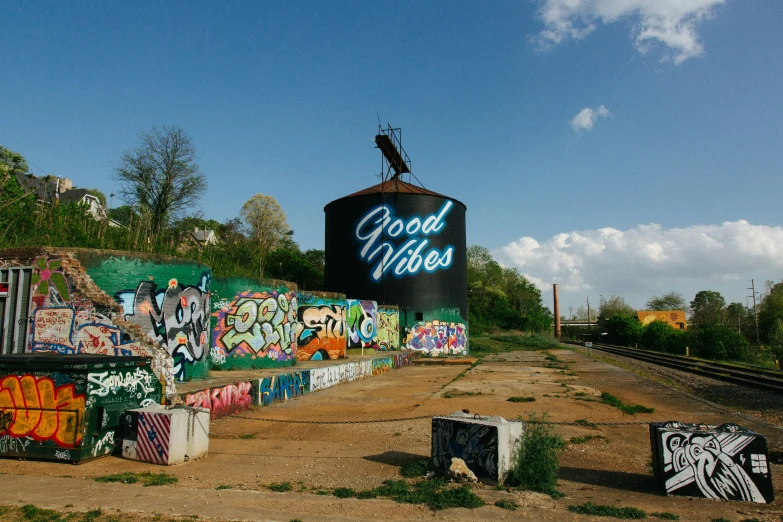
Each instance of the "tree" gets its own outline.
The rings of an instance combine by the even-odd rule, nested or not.
[[[261,194],[256,194],[243,205],[240,212],[240,216],[247,226],[249,230],[250,239],[254,242],[258,250],[260,261],[260,270],[263,277],[265,259],[271,251],[284,244],[286,239],[290,239],[293,232],[289,228],[285,214],[274,197]]]
[[[692,312],[691,320],[690,320],[692,327],[697,329],[711,326],[715,326],[723,324],[725,317],[725,300],[719,292],[704,290],[698,292],[690,304]]]
[[[607,341],[612,344],[627,346],[634,346],[640,341],[643,331],[643,326],[637,317],[620,314],[615,314],[607,319],[605,324],[607,331]]]
[[[579,320],[588,321],[588,310],[586,306],[581,306],[575,311],[572,319]],[[589,321],[595,323],[598,319],[598,311],[595,307],[590,307],[589,314]]]
[[[758,307],[759,330],[761,338],[764,342],[772,343],[773,335],[776,339],[780,338],[781,331],[777,326],[779,321],[783,319],[783,281],[777,283],[768,285],[768,291]]]
[[[636,317],[636,312],[622,297],[612,296],[612,297],[602,302],[599,308],[599,312],[598,313],[601,320],[606,320],[616,315],[628,316],[631,317]]]
[[[141,213],[149,216],[152,232],[156,235],[167,225],[186,211],[190,212],[207,190],[207,181],[195,161],[195,150],[188,135],[180,127],[174,126],[170,127],[164,126],[162,131],[154,127],[149,131],[140,133],[137,149],[124,151],[120,159],[120,164],[115,171],[115,178],[120,182],[120,194],[127,203],[138,208]]]
[[[646,308],[649,310],[661,311],[676,310],[685,310],[686,304],[684,297],[679,292],[672,291],[660,296],[654,296],[649,299],[646,304]]]

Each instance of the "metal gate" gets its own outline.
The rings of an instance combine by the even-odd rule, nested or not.
[[[21,353],[25,352],[30,303],[30,282],[32,274],[32,267],[14,267],[12,268],[0,268],[0,355]]]

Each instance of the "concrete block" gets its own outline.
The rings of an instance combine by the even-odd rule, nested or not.
[[[719,500],[731,500],[762,503],[773,502],[774,494],[766,439],[761,435],[735,424],[726,424],[715,426],[670,421],[650,424],[650,434],[654,473],[657,481],[667,494],[707,498]]]
[[[158,464],[169,465],[184,462],[187,448],[188,414],[185,409],[167,409],[155,406],[131,410],[126,413],[129,417],[122,449],[123,458]]]
[[[185,410],[188,414],[186,436],[187,440],[186,453],[187,458],[191,460],[202,457],[207,455],[209,445],[210,411],[204,408],[189,408]]]
[[[436,473],[445,474],[452,465],[452,458],[462,459],[470,470],[475,474],[479,481],[486,483],[501,484],[511,465],[516,448],[524,430],[523,422],[507,421],[500,416],[482,417],[456,412],[448,416],[432,417],[432,465]]]

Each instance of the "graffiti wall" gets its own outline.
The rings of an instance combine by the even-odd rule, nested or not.
[[[161,401],[162,387],[157,377],[143,359],[128,359],[127,363],[107,362],[102,357],[82,358],[72,364],[72,356],[54,356],[37,361],[0,361],[0,456],[40,458],[58,460],[79,461],[111,453],[115,450],[115,434],[121,416],[126,410]]]
[[[347,299],[346,327],[347,331],[347,344],[348,348],[376,348],[377,344],[377,304],[375,301]]]
[[[377,316],[377,342],[380,350],[398,350],[400,347],[400,320],[398,307],[386,305],[379,305]]]
[[[225,369],[248,368],[259,368],[292,365],[297,357],[297,313],[298,305],[296,284],[282,281],[266,281],[241,278],[215,278],[212,283],[212,309],[211,318],[212,332],[211,365]]]
[[[491,426],[477,423],[462,422],[447,418],[433,417],[432,422],[432,462],[435,469],[442,472],[448,470],[454,457],[463,459],[470,470],[480,479],[497,480],[498,470],[498,444],[497,429]]]
[[[444,323],[437,321],[415,324],[406,335],[405,344],[407,349],[419,351],[429,356],[450,355],[462,355],[467,354],[467,333],[464,323]]]
[[[211,270],[203,265],[175,258],[151,257],[140,257],[130,254],[78,250],[76,256],[90,277],[100,289],[114,297],[124,310],[124,319],[130,323],[138,326],[152,340],[167,351],[172,360],[172,370],[175,378],[180,381],[204,378],[208,370],[210,297]]]
[[[35,259],[31,283],[31,321],[29,331],[28,353],[47,352],[65,355],[84,354],[95,354],[121,356],[143,356],[152,358],[153,369],[159,378],[173,383],[173,368],[167,352],[151,347],[149,343],[134,341],[128,331],[117,324],[115,311],[116,304],[107,293],[102,296],[89,291],[87,280],[80,278],[82,283],[78,288],[74,278],[66,274],[65,267],[73,265],[72,273],[78,278],[84,270],[74,259],[56,253],[42,254]],[[105,302],[100,301],[99,297],[105,297]]]
[[[299,292],[299,298],[298,321],[300,326],[297,344],[297,360],[316,360],[335,359],[345,357],[347,344],[346,329],[346,314],[347,302],[344,294],[319,292]]]
[[[766,439],[761,435],[734,424],[726,424],[719,426],[710,426],[671,422],[650,424],[651,441],[655,476],[668,495],[680,495],[721,500],[731,500],[762,503],[771,502],[774,498]]]
[[[185,403],[189,406],[203,408],[209,410],[213,418],[232,414],[249,409],[253,402],[253,384],[250,382],[242,382],[235,384],[231,384],[219,387],[209,388],[190,394],[185,394]]]
[[[258,404],[266,406],[270,405],[275,402],[279,402],[288,400],[299,397],[310,392],[310,370],[288,373],[260,379],[259,384],[259,391]]]

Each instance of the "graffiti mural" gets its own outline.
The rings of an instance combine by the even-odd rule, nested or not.
[[[733,424],[726,424],[719,426],[701,426],[676,422],[650,424],[655,475],[664,487],[668,495],[700,496],[718,500],[732,500],[761,503],[771,502],[774,498],[766,441],[762,435]]]
[[[298,360],[311,360],[336,359],[345,356],[346,344],[346,302],[344,294],[313,293],[300,293],[300,300],[298,314],[300,329],[298,337],[297,356]]]
[[[374,301],[347,299],[347,304],[348,308],[346,316],[347,340],[349,348],[375,348],[377,339],[377,303]]]
[[[463,355],[467,353],[467,334],[463,323],[442,323],[438,321],[415,324],[406,337],[405,344],[407,349],[419,351],[431,356],[446,355]]]
[[[246,357],[251,359],[266,358],[272,361],[292,361],[297,352],[297,299],[295,290],[287,293],[246,291],[236,295],[234,299],[212,314],[215,320],[212,336],[213,344],[213,365],[223,359],[222,365],[234,358]]]
[[[38,377],[31,375],[7,375],[0,380],[0,436],[5,436],[18,438],[27,437],[39,442],[50,441],[61,447],[74,447],[82,441],[85,412],[85,395],[77,393],[73,384],[65,384],[58,386],[50,377]]]
[[[253,403],[253,399],[251,394],[253,386],[251,382],[241,382],[236,384],[231,384],[221,387],[209,388],[190,394],[186,394],[185,399],[186,405],[199,408],[204,408],[210,411],[212,417],[228,415],[249,409]]]
[[[284,401],[298,397],[310,392],[310,370],[278,375],[264,378],[259,381],[259,404],[266,406],[276,402]]]
[[[379,375],[388,372],[392,370],[393,361],[393,357],[384,357],[382,358],[376,358],[372,360],[373,365],[372,374],[375,375]]]
[[[400,346],[399,310],[397,307],[379,306],[377,317],[377,341],[380,350],[398,350]]]
[[[205,270],[196,286],[185,286],[180,284],[177,279],[170,279],[165,289],[159,289],[154,281],[142,281],[136,289],[118,292],[115,297],[125,310],[125,319],[142,327],[149,337],[165,348],[173,359],[173,371],[176,378],[181,381],[189,377],[188,368],[203,361],[209,346],[208,334],[209,330],[209,292],[210,274]]]
[[[448,470],[454,457],[462,459],[477,478],[494,481],[498,480],[498,431],[496,427],[483,424],[458,421],[450,418],[434,417],[432,421],[432,463],[435,470],[442,473]]]
[[[384,204],[374,207],[361,218],[354,231],[355,238],[361,245],[359,256],[361,260],[374,266],[370,274],[371,280],[379,282],[385,274],[390,273],[397,277],[416,275],[422,271],[429,273],[451,267],[454,255],[454,246],[448,245],[442,251],[434,247],[427,249],[429,242],[427,236],[438,234],[445,226],[445,218],[453,206],[453,201],[446,201],[438,212],[425,217],[415,216],[406,221],[393,216],[390,207]],[[384,239],[398,239],[397,246],[392,242]]]
[[[88,395],[103,398],[102,404],[110,404],[116,402],[125,402],[130,399],[140,401],[151,399],[159,403],[160,397],[158,383],[153,372],[147,368],[140,367],[133,370],[122,369],[87,373]]]

